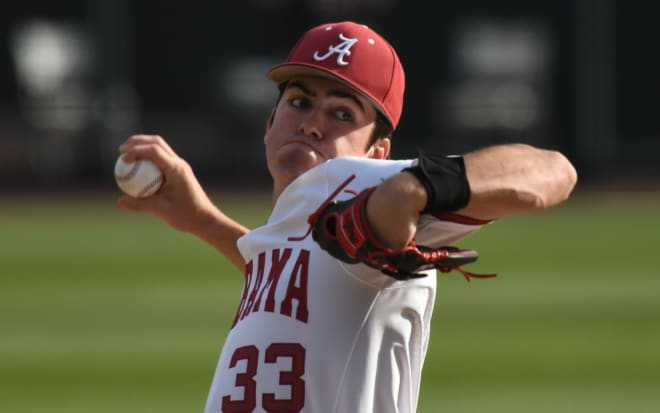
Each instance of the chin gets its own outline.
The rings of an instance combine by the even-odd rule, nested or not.
[[[280,149],[278,156],[279,162],[284,165],[293,165],[306,170],[323,162],[325,159],[322,154],[306,144],[290,144]]]

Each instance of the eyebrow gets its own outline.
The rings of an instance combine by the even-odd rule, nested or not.
[[[364,113],[365,109],[364,105],[358,98],[355,94],[342,90],[336,89],[332,89],[327,93],[331,96],[342,98],[346,98],[351,100],[355,102]],[[299,89],[305,94],[309,96],[315,97],[317,95],[309,87],[302,82],[297,80],[289,82],[287,88],[295,87]]]

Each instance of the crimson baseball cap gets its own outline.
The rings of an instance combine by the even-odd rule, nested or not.
[[[284,63],[275,66],[268,71],[268,78],[279,84],[297,76],[308,75],[316,75],[338,80],[348,85],[367,97],[388,120],[394,129],[398,125],[402,111],[405,82],[404,71],[396,52],[389,42],[367,26],[348,21],[319,25],[305,32],[291,51]]]

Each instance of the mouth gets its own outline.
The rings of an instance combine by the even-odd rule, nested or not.
[[[324,154],[317,148],[305,141],[301,140],[293,140],[285,143],[280,146],[280,148],[282,148],[293,145],[300,145],[308,148],[320,156],[325,159],[326,158]]]

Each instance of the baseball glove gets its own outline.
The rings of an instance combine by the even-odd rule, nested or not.
[[[416,244],[414,239],[400,249],[388,248],[378,241],[372,233],[366,217],[366,203],[376,187],[366,189],[351,199],[342,201],[333,201],[334,197],[353,179],[349,177],[308,219],[313,239],[326,251],[335,258],[348,263],[363,263],[399,280],[424,277],[422,271],[434,268],[444,272],[456,270],[462,273],[469,282],[472,277],[482,278],[496,276],[492,274],[476,274],[465,271],[460,266],[476,261],[479,256],[476,251],[447,246],[432,248]]]

